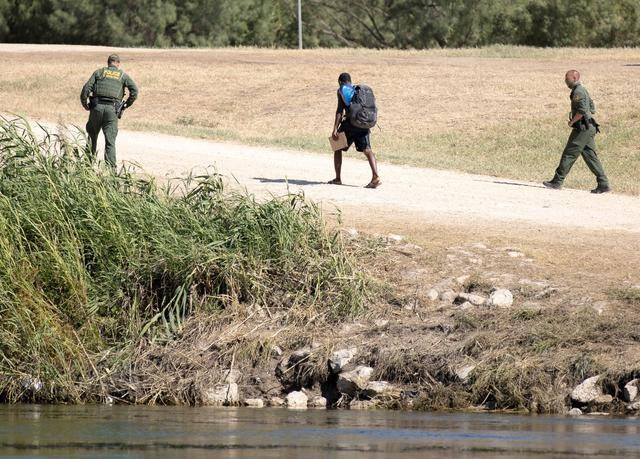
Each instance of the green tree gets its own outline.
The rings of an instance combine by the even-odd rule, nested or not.
[[[497,43],[542,46],[637,46],[640,42],[640,2],[636,0],[350,0],[303,0],[304,43],[306,47],[357,46],[383,48],[418,48],[479,46]],[[0,40],[11,42],[48,42],[78,44],[84,43],[130,46],[247,46],[297,47],[296,0],[105,0],[96,3],[80,0],[0,0]]]
[[[9,32],[8,16],[10,7],[9,0],[0,0],[0,41],[5,40]]]

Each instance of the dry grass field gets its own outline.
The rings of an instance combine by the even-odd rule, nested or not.
[[[141,98],[127,114],[121,128],[154,131],[255,144],[274,145],[328,153],[326,138],[330,132],[336,100],[336,81],[339,71],[349,71],[357,82],[365,82],[375,89],[380,110],[380,128],[373,131],[373,147],[381,160],[400,164],[466,171],[504,177],[540,181],[551,177],[567,137],[568,91],[563,82],[564,71],[577,68],[596,103],[603,132],[597,139],[601,156],[616,191],[640,195],[640,120],[639,113],[640,87],[635,83],[640,73],[640,49],[589,50],[567,49],[552,50],[506,47],[493,47],[474,50],[391,51],[359,50],[310,50],[304,51],[251,49],[165,50],[120,49],[124,67],[140,85]],[[0,45],[2,110],[49,120],[84,124],[86,116],[78,101],[79,90],[94,69],[102,65],[111,48]],[[577,162],[566,186],[588,188],[595,182],[582,161]]]

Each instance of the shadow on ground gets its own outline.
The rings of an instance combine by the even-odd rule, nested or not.
[[[490,180],[476,179],[475,181],[490,183],[492,183],[502,185],[518,186],[522,187],[543,188],[545,187],[541,185],[529,184],[521,183],[506,181],[494,180]]]
[[[302,186],[310,186],[328,184],[327,182],[315,181],[311,181],[303,179],[272,178],[258,177],[253,177],[253,180],[256,180],[262,183],[281,183]],[[358,187],[355,185],[349,185],[344,184],[340,185],[333,185],[337,186]]]

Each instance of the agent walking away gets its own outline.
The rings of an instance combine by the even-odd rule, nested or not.
[[[334,152],[334,165],[336,176],[329,184],[341,184],[342,152],[347,150],[353,143],[358,152],[362,152],[366,156],[372,171],[372,178],[365,188],[377,188],[381,183],[377,169],[377,162],[370,143],[370,130],[377,122],[377,111],[373,91],[369,87],[362,85],[353,85],[349,73],[341,73],[338,79],[339,87],[337,92],[338,102],[332,135],[333,139],[338,139],[339,133],[344,131],[348,144],[346,148]]]
[[[118,121],[124,109],[130,107],[138,96],[138,89],[134,81],[124,72],[120,68],[120,57],[114,54],[108,57],[108,66],[95,71],[81,90],[80,99],[83,107],[90,112],[89,119],[86,125],[86,130],[91,142],[91,153],[95,159],[97,144],[97,140],[100,130],[104,132],[105,142],[105,162],[112,167],[116,167],[116,138],[118,131]],[[125,87],[128,92],[127,101],[123,101]]]
[[[571,168],[578,157],[582,156],[588,167],[597,178],[597,187],[590,192],[599,194],[611,191],[608,179],[596,152],[595,135],[599,130],[599,126],[593,117],[595,106],[593,101],[580,81],[580,73],[576,70],[571,70],[566,73],[565,83],[571,90],[570,98],[571,102],[571,118],[568,123],[572,130],[565,148],[562,154],[559,165],[552,180],[543,182],[544,186],[554,189],[560,189]]]

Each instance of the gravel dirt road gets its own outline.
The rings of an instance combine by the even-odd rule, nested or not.
[[[411,213],[419,221],[466,225],[498,224],[548,227],[579,228],[590,230],[619,230],[636,233],[640,232],[640,198],[612,193],[604,195],[591,195],[588,190],[548,190],[538,184],[446,171],[381,164],[380,169],[383,185],[375,190],[362,188],[370,180],[370,172],[364,157],[355,151],[347,154],[343,164],[343,186],[325,184],[333,176],[332,154],[322,155],[268,148],[246,146],[151,133],[120,131],[118,138],[118,160],[135,162],[150,174],[160,177],[181,175],[191,170],[201,171],[206,167],[214,168],[217,172],[233,178],[230,182],[260,196],[285,194],[288,189],[294,192],[303,191],[309,198],[338,206],[378,209],[387,212]]]

